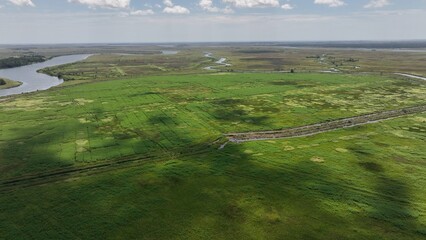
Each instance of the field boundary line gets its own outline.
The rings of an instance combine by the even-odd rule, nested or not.
[[[426,112],[426,105],[421,105],[419,106],[409,107],[400,109],[376,112],[347,118],[343,118],[319,123],[284,129],[278,130],[231,133],[225,134],[229,141],[237,143],[251,141],[255,141],[275,139],[279,139],[301,137],[310,136],[325,132],[357,126],[374,123],[399,117],[412,114]]]
[[[138,166],[142,164],[157,161],[170,160],[171,158],[169,154],[159,155],[131,156],[110,161],[106,161],[79,167],[66,167],[42,173],[38,173],[6,179],[0,181],[0,194],[5,192],[12,191],[16,189],[40,185],[59,181],[81,176],[89,175],[113,170]],[[202,154],[212,148],[206,146],[198,149],[192,148],[187,151],[181,153],[174,157],[187,157]]]

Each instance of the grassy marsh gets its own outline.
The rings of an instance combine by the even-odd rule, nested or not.
[[[423,65],[414,62],[425,57],[416,53],[401,54],[396,61],[394,53],[336,50],[332,55],[323,49],[287,49],[242,47],[183,49],[176,55],[159,55],[158,48],[134,49],[138,55],[110,55],[106,49],[96,49],[105,53],[77,63],[44,70],[68,78],[64,85],[45,91],[0,99],[0,211],[0,238],[11,239],[280,239],[424,239],[426,235],[425,143],[426,137],[426,113],[419,113],[385,121],[298,138],[228,144],[223,150],[217,147],[225,141],[223,133],[283,129],[375,112],[426,104],[426,86],[424,81],[391,74],[396,71],[424,74]],[[67,175],[60,179],[4,189],[2,184],[9,180],[67,169],[88,167],[104,163],[112,166],[98,171]],[[274,71],[294,68],[300,73],[230,73],[224,66],[222,71],[206,72],[202,68],[213,63],[215,59],[203,58],[202,51],[211,51],[215,56],[228,58],[234,70]],[[333,68],[331,61],[344,62],[339,74],[307,72]],[[133,157],[143,159],[137,164],[122,167],[117,163]],[[43,49],[45,56],[57,54],[55,50]],[[116,47],[113,53],[126,53],[124,49]],[[316,56],[326,53],[320,63]],[[80,53],[81,49],[62,50]],[[382,68],[376,62],[383,57]],[[358,61],[344,61],[350,57]]]

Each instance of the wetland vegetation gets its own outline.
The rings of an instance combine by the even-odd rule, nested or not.
[[[405,52],[350,50],[322,48],[284,48],[280,46],[234,45],[218,46],[183,45],[170,48],[178,53],[171,55],[161,54],[161,48],[154,46],[105,47],[29,49],[46,56],[64,53],[100,53],[80,62],[46,68],[41,72],[66,79],[62,85],[45,91],[0,98],[0,213],[0,238],[12,239],[320,239],[424,239],[426,235],[426,179],[426,152],[424,148],[426,137],[426,84],[424,80],[393,73],[404,73],[425,77],[424,52]],[[372,116],[387,120],[324,132],[311,136],[237,143],[228,141],[226,134],[292,129],[319,123],[333,124],[347,118],[354,122],[367,119],[358,116]],[[337,73],[324,73],[332,68],[338,69]],[[226,57],[226,65],[217,62]]]

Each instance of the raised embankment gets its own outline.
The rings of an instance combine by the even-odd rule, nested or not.
[[[298,137],[312,135],[328,131],[356,126],[393,118],[410,114],[425,112],[426,110],[426,104],[421,106],[417,106],[395,110],[377,112],[369,114],[335,120],[309,125],[279,130],[271,131],[246,132],[240,133],[229,133],[224,135],[232,142],[240,142],[271,139],[284,138]]]

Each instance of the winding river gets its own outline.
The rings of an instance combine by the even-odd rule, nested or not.
[[[205,70],[215,70],[215,67],[220,66],[233,66],[230,64],[226,63],[227,59],[223,57],[221,58],[214,63],[217,64],[213,66],[209,66],[202,68]],[[209,58],[215,59],[215,58],[212,53],[208,52],[205,52],[204,55],[204,57]]]
[[[37,72],[37,70],[49,67],[77,62],[88,58],[92,54],[80,54],[76,55],[71,55],[56,57],[41,63],[37,63],[29,65],[14,68],[6,69],[0,69],[0,78],[4,78],[16,81],[22,82],[22,85],[13,88],[5,89],[0,90],[0,97],[7,96],[24,93],[32,92],[40,90],[45,90],[63,83],[63,80],[61,79]]]

